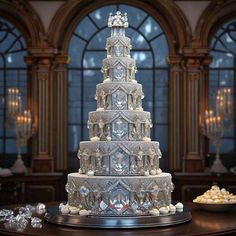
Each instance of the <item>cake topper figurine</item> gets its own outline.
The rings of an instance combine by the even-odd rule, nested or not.
[[[127,13],[124,13],[123,17],[120,11],[118,11],[117,10],[116,15],[113,16],[111,12],[109,15],[108,22],[108,27],[122,27],[127,28],[128,26],[128,22]]]

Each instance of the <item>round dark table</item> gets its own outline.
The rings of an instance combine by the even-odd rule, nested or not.
[[[53,235],[62,236],[114,236],[118,235],[125,236],[137,236],[141,235],[150,236],[175,236],[179,235],[183,236],[187,236],[210,235],[236,235],[236,210],[228,212],[220,213],[213,213],[199,210],[191,203],[185,203],[191,210],[192,215],[192,219],[190,222],[179,225],[173,226],[155,228],[139,229],[93,229],[70,227],[56,225],[43,221],[43,225],[41,229],[35,229],[31,227],[30,222],[26,229],[22,233],[8,230],[4,228],[3,222],[0,222],[0,235],[18,235],[49,236]],[[8,206],[7,209],[11,209]],[[0,207],[1,209],[5,207]]]

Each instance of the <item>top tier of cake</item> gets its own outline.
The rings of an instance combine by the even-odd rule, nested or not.
[[[125,36],[125,29],[128,25],[127,20],[127,15],[122,16],[118,14],[113,19],[112,17],[108,21],[108,26],[111,27],[111,37],[108,38],[106,43],[107,57],[103,60],[102,73],[103,71],[104,82],[131,82],[138,83],[135,80],[136,64],[134,59],[130,58],[130,52],[131,46],[129,38]]]

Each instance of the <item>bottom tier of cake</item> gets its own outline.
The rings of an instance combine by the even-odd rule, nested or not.
[[[173,185],[171,179],[171,174],[167,173],[163,173],[159,175],[149,176],[89,176],[77,173],[72,173],[68,175],[68,181],[66,185],[66,190],[68,193],[68,204],[71,206],[82,208],[86,210],[90,210],[91,214],[102,215],[143,215],[148,214],[150,210],[170,205],[171,201],[171,193],[173,190]]]

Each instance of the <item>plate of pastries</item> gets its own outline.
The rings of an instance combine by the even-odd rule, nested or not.
[[[236,209],[236,195],[233,194],[228,191],[224,188],[219,189],[219,187],[215,185],[213,186],[212,186],[210,190],[208,190],[200,196],[196,197],[193,201],[198,208],[208,211],[219,212],[228,211]]]

